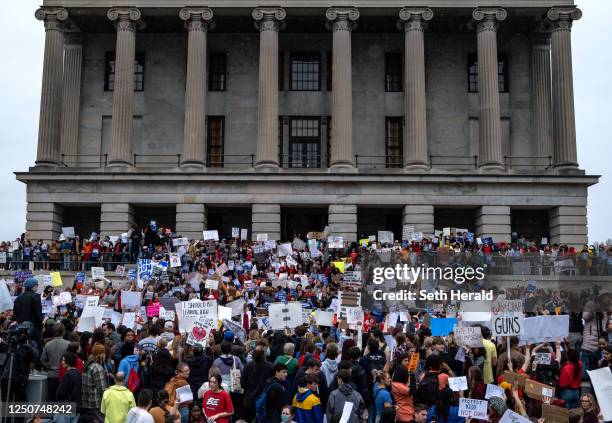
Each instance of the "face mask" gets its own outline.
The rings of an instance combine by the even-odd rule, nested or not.
[[[281,415],[281,421],[284,422],[289,422],[290,420],[290,415]]]

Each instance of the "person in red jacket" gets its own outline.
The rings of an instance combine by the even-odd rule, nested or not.
[[[558,386],[559,386],[559,397],[565,401],[565,407],[569,409],[576,408],[579,406],[580,389],[581,387],[583,371],[583,365],[579,358],[579,351],[571,349],[567,351],[567,360],[561,369]]]
[[[60,383],[61,382],[65,374],[68,370],[69,366],[63,361],[61,361],[59,369],[59,375],[58,379]],[[74,353],[75,355],[78,353],[80,346],[78,342],[71,342],[68,346],[66,351]],[[74,367],[79,373],[83,374],[84,365],[83,360],[77,356],[76,363]]]

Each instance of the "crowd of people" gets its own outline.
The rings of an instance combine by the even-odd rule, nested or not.
[[[25,401],[30,371],[46,370],[46,400],[77,403],[77,416],[54,416],[56,422],[161,423],[241,422],[354,423],[361,422],[476,423],[476,417],[462,417],[459,405],[465,399],[488,400],[486,421],[498,423],[508,410],[541,423],[547,406],[554,405],[568,410],[568,421],[590,423],[605,421],[597,403],[610,398],[596,398],[588,383],[587,371],[612,366],[612,310],[597,308],[572,317],[570,332],[581,336],[527,345],[518,338],[494,338],[488,325],[480,325],[482,347],[459,346],[454,334],[433,337],[430,318],[445,317],[446,310],[411,310],[404,318],[391,323],[386,312],[364,309],[362,323],[349,325],[338,306],[339,291],[361,290],[345,286],[342,275],[348,270],[361,271],[362,259],[375,241],[332,249],[321,239],[294,238],[290,252],[281,253],[281,245],[273,241],[205,240],[174,242],[181,238],[165,229],[135,228],[125,238],[81,241],[65,238],[42,254],[39,242],[35,248],[22,238],[0,248],[8,253],[7,267],[19,272],[25,268],[12,265],[34,260],[39,270],[88,270],[102,264],[107,270],[105,278],[77,277],[62,286],[46,285],[34,277],[6,281],[13,305],[0,313],[0,351],[4,356],[1,384],[3,401]],[[545,251],[551,257],[573,258],[579,268],[584,253],[557,246],[476,243],[450,234],[436,243],[429,239],[408,243],[396,242],[383,246],[401,262],[409,263],[413,257],[434,252],[448,264],[457,251],[486,263],[488,256],[513,257]],[[241,299],[245,301],[241,311],[219,322],[211,333],[185,332],[178,314],[161,316],[159,304],[166,306],[192,300],[211,301],[222,307]],[[266,312],[270,304],[299,301],[308,317],[303,324],[282,329],[270,327]],[[92,330],[80,330],[84,298],[97,297],[98,304],[121,318],[106,317]],[[588,273],[605,275],[610,265],[610,247],[586,247]],[[135,321],[125,318],[133,310],[123,304],[123,291],[141,293]],[[525,387],[525,378],[553,388],[552,395],[535,395]],[[317,325],[316,310],[335,311],[332,325]],[[149,259],[153,269],[148,278],[141,280],[141,261]],[[458,390],[452,380],[465,375],[468,385]],[[548,353],[549,361],[540,361],[541,353]],[[211,278],[217,281],[216,289],[207,284]],[[56,301],[63,293],[70,301]],[[545,307],[537,312],[550,313]]]

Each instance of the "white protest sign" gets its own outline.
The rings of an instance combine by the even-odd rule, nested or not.
[[[509,409],[503,414],[503,415],[499,422],[500,423],[531,423],[531,420]]]
[[[491,327],[493,336],[517,336],[523,334],[523,322],[524,318],[522,300],[512,300],[500,299],[498,298],[492,302],[491,311]]]
[[[93,280],[100,279],[104,279],[105,277],[105,269],[102,267],[92,267],[91,270],[92,278]]]
[[[328,242],[328,248],[331,249],[342,249],[344,246],[344,242],[343,237],[339,236],[330,236],[327,238]]]
[[[242,314],[245,302],[246,301],[242,298],[236,300],[226,304],[226,306],[232,309],[232,316],[237,316]],[[227,319],[230,320],[232,319]]]
[[[483,347],[483,339],[480,327],[462,327],[454,326],[454,334],[457,345],[462,346],[466,346],[472,348],[478,348]]]
[[[175,311],[170,310],[166,310],[164,307],[160,307],[159,312],[159,318],[163,320],[170,321],[174,321],[175,317]]]
[[[491,384],[487,384],[486,387],[485,399],[489,399],[490,397],[495,396],[500,398],[505,399],[505,393],[503,388],[497,385]]]
[[[588,371],[589,377],[597,398],[604,421],[612,421],[612,373],[609,367],[604,367],[600,369]]]
[[[179,253],[171,253],[169,257],[170,268],[171,267],[181,267],[181,260],[178,254]]]
[[[121,297],[122,307],[127,310],[133,310],[139,308],[141,304],[141,293],[137,291],[121,291]]]
[[[207,230],[203,231],[203,240],[212,240],[219,241],[219,237],[218,232],[217,230]]]
[[[268,314],[269,312],[269,322],[272,328],[276,330],[281,330],[287,327],[294,328],[303,324],[302,311],[301,303],[297,302],[290,302],[286,304],[280,303],[274,303],[269,305]]]
[[[569,336],[569,315],[550,315],[546,316],[526,317],[523,322],[523,333],[520,338],[522,342],[528,343],[553,342],[560,340]]]
[[[231,320],[232,316],[232,308],[230,307],[223,306],[219,305],[218,308],[218,316],[219,320],[223,321],[224,319]]]
[[[126,326],[127,328],[134,329],[136,321],[136,313],[134,312],[126,312],[128,313],[124,313],[123,318],[122,324]]]
[[[277,255],[280,257],[290,256],[293,252],[292,244],[290,243],[285,243],[283,244],[279,244],[277,248]]]
[[[182,333],[188,333],[192,331],[196,321],[209,318],[217,322],[217,304],[216,300],[204,301],[193,299],[194,300],[180,302],[175,305],[176,312],[179,320],[179,331]]]
[[[61,292],[59,295],[60,301],[60,305],[64,305],[68,304],[72,302],[72,296],[70,292]]]
[[[238,238],[240,234],[240,228],[236,227],[232,227],[231,232],[231,237],[234,238]]]
[[[480,400],[467,398],[459,398],[459,408],[458,415],[461,417],[469,417],[482,420],[488,420],[488,401],[484,400]]]
[[[414,226],[412,225],[403,225],[402,234],[402,240],[410,240],[414,231]]]
[[[62,227],[62,232],[66,239],[67,238],[75,238],[75,228],[73,227]]]
[[[3,278],[0,282],[0,312],[13,309],[13,300],[5,280]]]
[[[360,323],[363,324],[364,320],[364,316],[363,309],[360,307],[346,307],[345,310],[346,310],[347,318],[347,322],[349,325],[353,324],[355,325]]]
[[[182,238],[174,238],[172,241],[173,246],[177,247],[182,246],[187,246],[189,242],[188,238],[184,237],[180,237]]]
[[[551,353],[535,353],[534,363],[544,365],[550,365],[552,356]]]
[[[268,241],[268,234],[266,233],[258,233],[256,239],[259,242]]]
[[[194,400],[193,399],[193,392],[188,384],[184,386],[176,389],[176,396],[178,400],[179,403],[185,402]]]
[[[115,274],[118,276],[124,276],[126,270],[124,266],[120,265],[118,265],[115,270]]]
[[[468,389],[467,380],[466,376],[462,376],[460,377],[452,377],[448,378],[449,388],[450,386],[451,390],[456,392],[466,390]]]
[[[95,320],[94,316],[85,316],[87,317],[80,316],[78,324],[76,330],[78,332],[93,332],[95,328]]]
[[[330,311],[317,310],[315,318],[316,318],[316,325],[321,326],[326,326],[330,327],[334,325],[333,324],[334,312]]]
[[[219,285],[219,281],[214,279],[206,279],[205,284],[205,289],[213,290],[217,290]],[[199,285],[199,280],[198,283]]]
[[[248,230],[246,229],[241,229],[240,232],[240,237],[242,240],[246,240],[248,235]]]
[[[384,243],[393,244],[394,240],[394,236],[393,232],[389,231],[378,231],[378,235],[377,238],[379,243],[384,244]]]

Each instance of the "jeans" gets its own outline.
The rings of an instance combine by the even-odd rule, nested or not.
[[[53,419],[53,423],[77,423],[79,418],[78,415],[74,416],[55,415]]]
[[[181,423],[188,423],[189,421],[189,408],[187,407],[182,407],[178,409],[178,410],[181,417]]]
[[[71,254],[69,253],[67,254],[63,254],[63,269],[64,271],[68,271],[72,270],[71,267],[72,266],[71,261]]]
[[[565,408],[570,409],[576,408],[579,406],[580,390],[578,389],[561,389],[559,397],[565,401]]]

